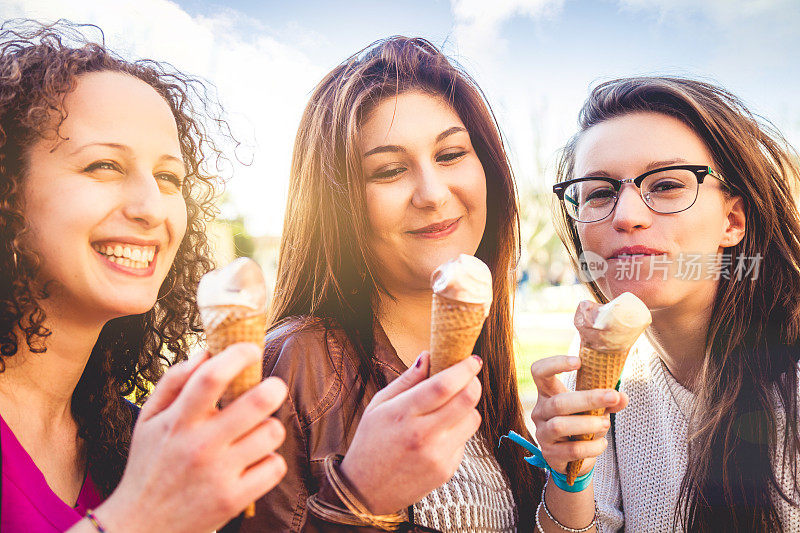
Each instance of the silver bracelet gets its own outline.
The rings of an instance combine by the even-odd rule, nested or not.
[[[583,528],[571,528],[564,525],[554,518],[547,506],[545,499],[545,494],[548,482],[549,482],[549,476],[544,486],[542,491],[540,505],[544,510],[549,519],[557,526],[563,530],[572,533],[584,533],[588,531],[593,527],[596,527],[596,523],[598,512],[596,501],[594,501],[594,516],[590,524]],[[540,529],[538,514],[538,508],[537,510],[536,520],[537,525]]]

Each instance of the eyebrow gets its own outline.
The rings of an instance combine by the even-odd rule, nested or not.
[[[440,142],[449,136],[462,131],[466,132],[466,128],[458,126],[454,126],[440,133],[436,138],[435,142],[438,143]]]
[[[126,145],[117,143],[110,143],[96,142],[94,143],[89,143],[81,146],[71,153],[70,156],[74,156],[91,147],[98,146],[106,147],[125,152],[130,152],[130,148]],[[185,164],[183,160],[175,156],[168,154],[162,154],[159,159],[173,161],[181,164]]]
[[[379,153],[404,153],[407,151],[404,147],[397,145],[382,145],[369,150],[363,154],[363,157],[367,157]],[[434,143],[438,143],[451,135],[462,131],[466,132],[466,128],[459,126],[453,126],[438,134]]]
[[[646,165],[643,172],[649,172],[649,171],[664,167],[681,164],[688,164],[688,161],[682,158],[675,158],[666,160],[653,161]],[[584,174],[583,177],[613,177],[611,173],[603,170],[589,172]]]

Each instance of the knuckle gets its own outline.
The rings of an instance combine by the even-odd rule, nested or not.
[[[473,379],[475,380],[467,387],[466,392],[466,398],[468,405],[473,406],[477,405],[480,399],[481,395],[481,388],[480,384],[477,379]]]
[[[473,422],[474,431],[477,431],[479,429],[482,422],[482,417],[480,413],[475,409],[473,409],[471,413],[472,418]]]
[[[288,466],[283,456],[277,454],[273,454],[271,461],[276,474],[280,477],[283,477],[288,471]]]
[[[540,399],[535,405],[531,412],[531,420],[539,425],[541,423],[545,421],[545,417],[543,411],[545,410]]]
[[[268,437],[273,445],[276,447],[280,445],[285,440],[286,432],[284,425],[278,420],[274,418],[269,418],[265,424]]]
[[[221,491],[217,500],[219,506],[224,513],[228,515],[234,514],[238,512],[240,503],[232,489],[231,489]]]
[[[549,420],[545,424],[549,430],[552,435],[562,436],[566,434],[566,422],[561,418],[557,417]]]
[[[443,380],[439,380],[432,383],[431,394],[438,399],[443,399],[448,398],[451,394],[451,389],[447,382]]]
[[[405,449],[411,452],[418,452],[424,448],[425,438],[425,433],[419,427],[411,427],[407,432],[405,440]]]
[[[270,389],[272,394],[273,395],[280,398],[281,400],[285,399],[288,394],[288,387],[284,380],[276,376],[271,376],[266,378],[263,382],[265,387]]]
[[[264,412],[271,411],[274,404],[272,396],[273,396],[272,391],[268,388],[257,388],[250,396],[250,403],[257,411]]]
[[[566,400],[563,395],[557,395],[552,397],[550,402],[553,413],[563,413],[566,408]]]
[[[207,458],[208,454],[207,447],[205,444],[201,442],[194,447],[187,455],[187,457],[190,468],[195,469],[200,469],[206,466]]]
[[[530,368],[530,372],[534,380],[541,379],[542,375],[542,366],[543,364],[541,360],[533,362]]]
[[[216,373],[208,371],[202,371],[198,376],[199,385],[205,389],[210,389],[219,388],[222,384],[222,379]]]

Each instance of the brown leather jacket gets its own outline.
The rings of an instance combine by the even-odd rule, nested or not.
[[[307,512],[306,499],[317,492],[320,499],[341,505],[329,485],[323,470],[323,461],[330,453],[345,454],[353,437],[363,411],[377,390],[376,384],[369,384],[363,399],[357,406],[353,401],[357,375],[357,361],[342,330],[326,329],[321,322],[303,318],[288,320],[268,334],[264,362],[264,376],[280,376],[289,387],[288,399],[275,415],[286,427],[286,440],[278,451],[286,461],[289,470],[281,483],[256,503],[256,517],[236,521],[241,524],[239,531],[248,533],[269,531],[342,533],[348,531],[363,533],[379,531],[375,528],[333,524],[319,519]],[[389,384],[406,369],[381,329],[377,327],[375,333],[375,348],[374,363]],[[402,531],[420,532],[433,530],[414,525],[412,515]],[[237,524],[232,523],[224,531],[235,531]]]

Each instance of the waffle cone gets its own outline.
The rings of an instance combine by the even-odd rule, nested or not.
[[[630,348],[624,351],[610,352],[596,350],[581,344],[579,355],[581,362],[581,367],[577,370],[576,390],[607,389],[613,389],[619,380]],[[577,477],[582,466],[583,459],[569,462],[567,466],[567,482],[571,486]],[[571,440],[591,440],[595,438],[593,434],[571,436]],[[605,408],[585,412],[579,414],[588,414],[601,417],[605,412]]]
[[[462,302],[450,299],[434,293],[432,305],[432,317],[430,359],[430,376],[470,356],[473,352],[474,347],[481,330],[491,304],[479,304]]]
[[[263,346],[266,328],[266,317],[264,313],[258,313],[249,308],[237,306],[219,306],[214,312],[207,315],[206,333],[207,347],[212,356],[217,354],[232,344],[240,342],[251,342]],[[259,383],[262,379],[262,366],[260,362],[244,369],[230,384],[220,400],[220,405],[223,407],[248,390]]]

